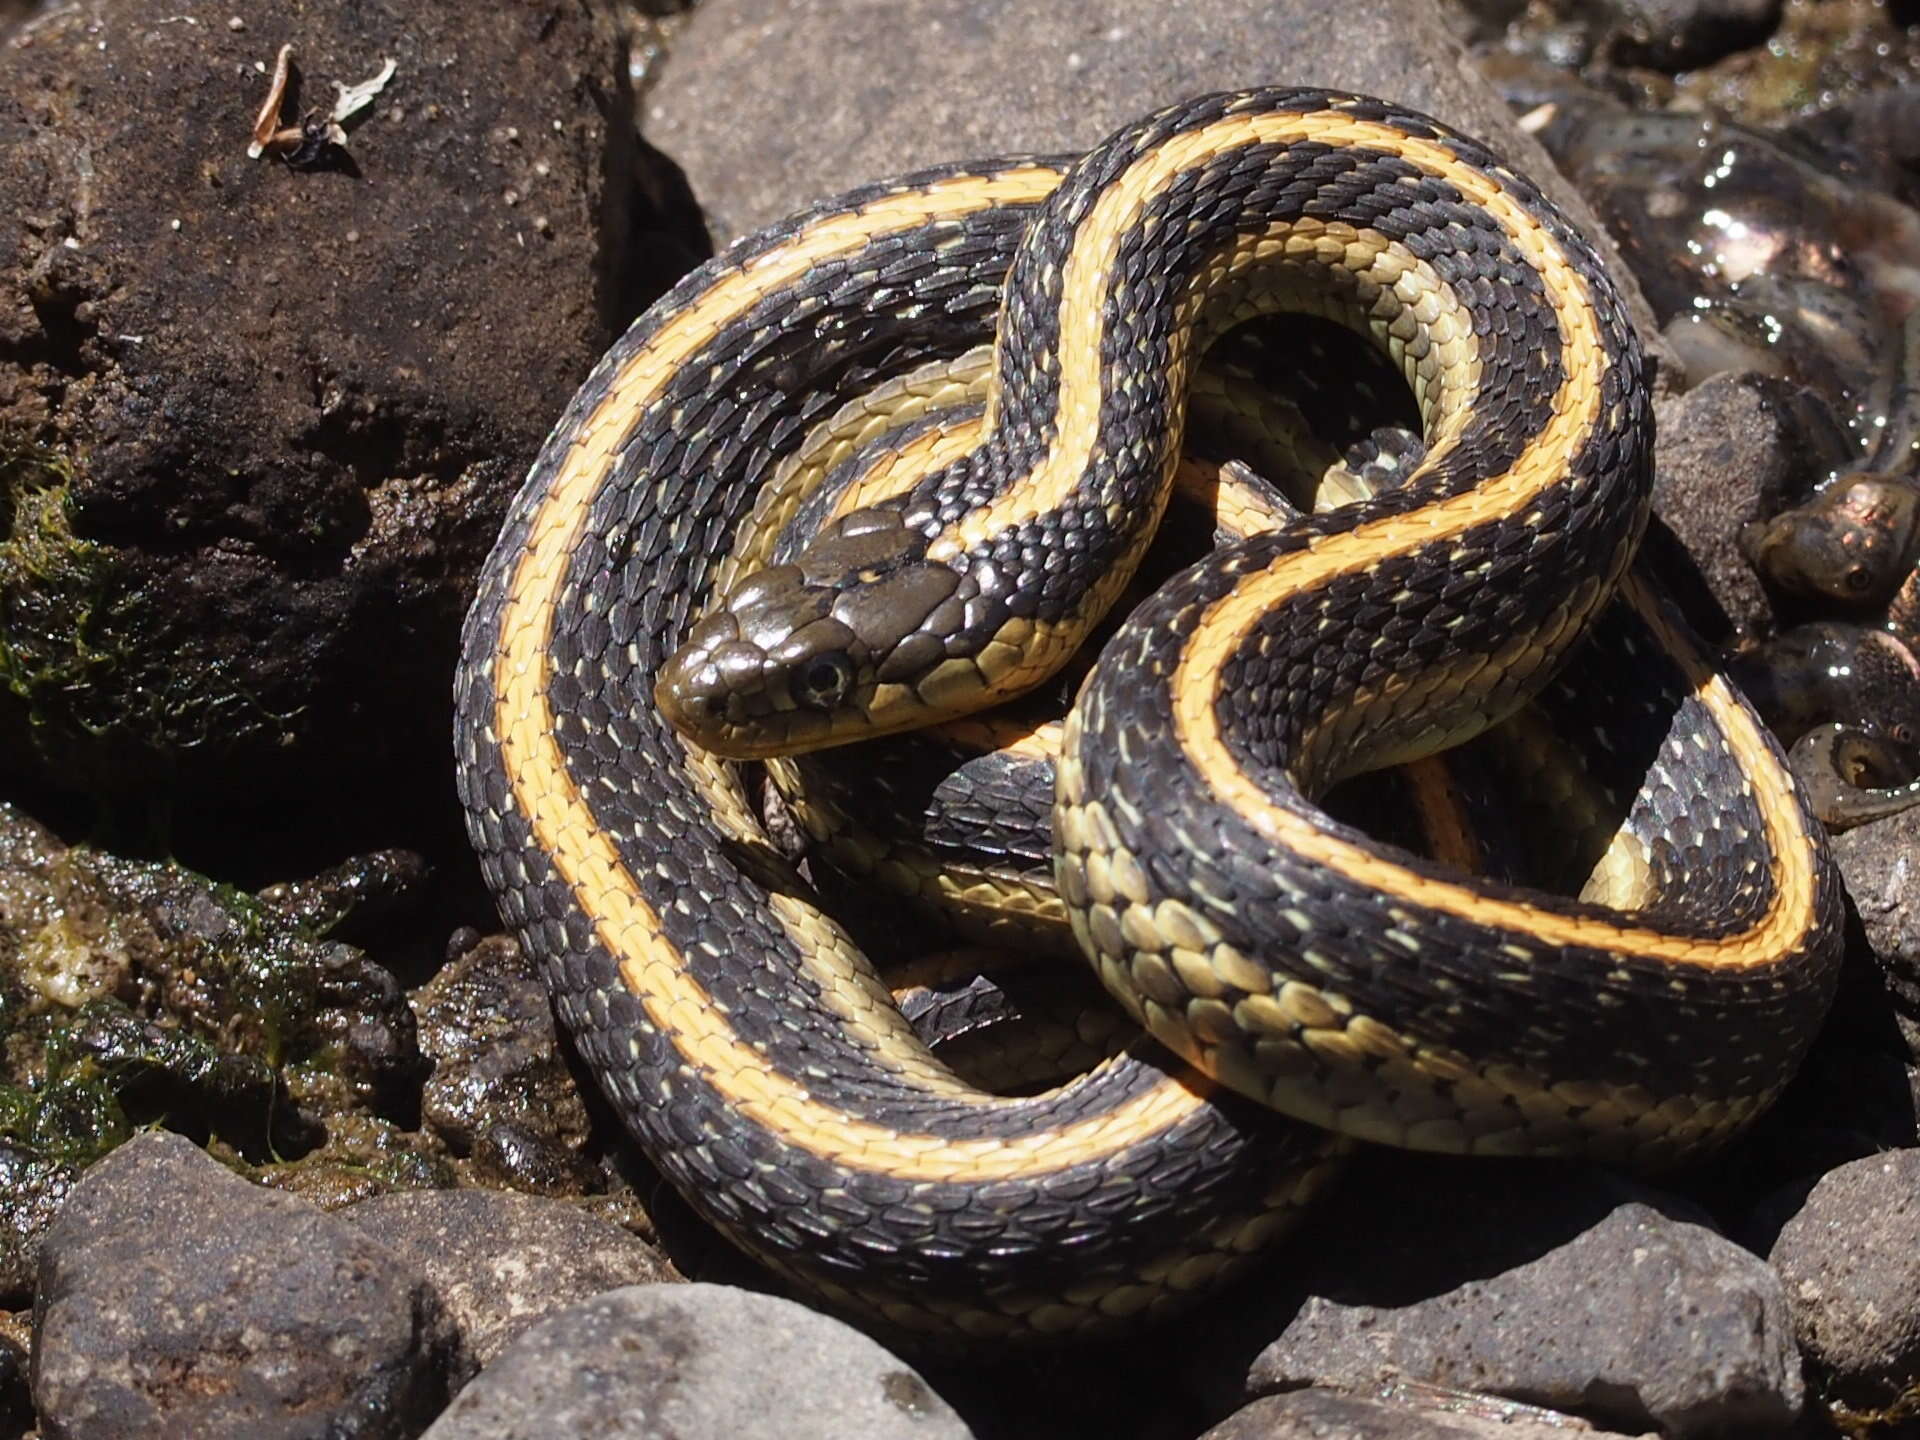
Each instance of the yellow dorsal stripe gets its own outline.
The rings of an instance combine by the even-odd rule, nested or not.
[[[1051,445],[1019,488],[962,517],[931,542],[929,558],[948,561],[976,548],[994,536],[1059,508],[1080,486],[1097,438],[1102,379],[1103,281],[1113,267],[1121,242],[1151,204],[1180,174],[1224,150],[1252,144],[1322,143],[1336,148],[1357,147],[1396,157],[1453,186],[1503,227],[1520,253],[1536,265],[1562,327],[1563,355],[1589,353],[1596,342],[1585,286],[1535,215],[1492,176],[1460,162],[1446,145],[1411,136],[1393,127],[1333,111],[1232,115],[1172,138],[1140,158],[1102,194],[1079,230],[1065,263],[1056,355],[1059,371],[1054,435]]]
[[[1715,940],[1550,911],[1532,904],[1495,899],[1462,884],[1427,877],[1322,831],[1309,820],[1277,805],[1236,763],[1218,728],[1219,675],[1226,659],[1237,651],[1251,629],[1276,602],[1370,563],[1373,553],[1394,547],[1383,540],[1373,547],[1315,550],[1288,555],[1217,601],[1205,615],[1172,680],[1176,735],[1223,799],[1279,847],[1326,866],[1365,887],[1484,926],[1508,928],[1544,945],[1584,946],[1637,957],[1723,968],[1742,968],[1779,962],[1799,949],[1816,922],[1816,879],[1811,860],[1815,850],[1789,777],[1775,758],[1753,716],[1685,638],[1670,628],[1658,602],[1631,573],[1622,592],[1656,634],[1722,732],[1759,808],[1772,859],[1773,904],[1753,928]],[[1461,507],[1423,527],[1422,538],[1442,539],[1483,517],[1479,507]]]

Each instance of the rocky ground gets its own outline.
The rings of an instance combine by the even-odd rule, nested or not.
[[[855,182],[963,155],[1070,150],[1169,99],[1247,83],[1324,84],[1390,95],[1488,139],[1614,245],[1661,373],[1657,555],[1708,638],[1749,658],[1826,613],[1757,579],[1736,538],[1840,470],[1918,471],[1920,11],[1866,0],[1254,3],[1026,5],[1017,0],[705,0],[689,13],[638,14],[610,5],[74,0],[0,7],[0,1006],[0,1437],[609,1435],[1303,1437],[1920,1434],[1920,1157],[1914,1084],[1920,975],[1911,813],[1836,838],[1852,902],[1843,994],[1799,1081],[1747,1139],[1687,1174],[1629,1179],[1586,1166],[1365,1154],[1275,1265],[1178,1327],[1084,1353],[926,1356],[804,1308],[695,1222],[611,1124],[478,880],[452,792],[447,702],[461,611],[507,501],[567,397],[625,322],[715,244]],[[271,120],[323,136],[340,91],[394,70],[338,135],[247,150],[283,44],[294,84]],[[1702,214],[1769,241],[1767,264],[1735,283],[1699,243]]]

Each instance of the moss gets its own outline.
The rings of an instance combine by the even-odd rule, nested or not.
[[[1884,1406],[1855,1408],[1838,1399],[1828,1399],[1827,1414],[1836,1432],[1852,1440],[1873,1440],[1877,1437],[1893,1437],[1912,1433],[1909,1428],[1920,1415],[1920,1388],[1909,1388],[1901,1393],[1892,1403]]]
[[[74,470],[70,461],[52,450],[0,436],[0,516],[6,523],[0,543],[0,682],[21,704],[33,746],[71,782],[95,791],[164,788],[168,763],[182,752],[257,737],[285,739],[292,716],[276,714],[259,702],[236,667],[207,654],[151,594],[127,553],[77,535],[73,525]]]
[[[4,831],[15,868],[0,875],[12,928],[0,936],[0,1036],[5,1041],[8,1084],[0,1085],[0,1144],[83,1165],[143,1123],[161,1122],[190,1134],[218,1137],[254,1161],[299,1157],[315,1146],[336,1119],[372,1108],[400,1114],[417,1105],[419,1057],[404,996],[391,974],[325,932],[351,913],[347,903],[295,915],[173,864],[124,859],[82,847],[34,846],[25,827]],[[84,1003],[49,1003],[49,986],[34,984],[26,962],[52,921],[58,920],[71,971],[108,950],[120,959],[110,983],[86,994],[72,985],[54,988]]]
[[[86,1057],[48,1045],[45,1076],[34,1084],[0,1084],[0,1143],[34,1158],[82,1169],[130,1137],[132,1129],[111,1078],[103,1068]]]
[[[295,1117],[280,1115],[279,1082],[269,1067],[256,1057],[224,1051],[209,1039],[168,1023],[144,1019],[116,1000],[98,1000],[67,1016],[40,1022],[36,1076],[23,1082],[0,1085],[0,1142],[29,1154],[82,1168],[129,1137],[138,1123],[169,1121],[190,1129],[222,1134],[259,1153],[270,1153]]]
[[[24,703],[36,735],[46,726],[69,724],[96,735],[111,724],[107,714],[94,708],[106,682],[125,662],[114,626],[137,596],[126,595],[110,551],[75,536],[70,523],[70,469],[64,461],[44,450],[0,447],[0,487],[8,520],[8,534],[0,546],[0,680]]]

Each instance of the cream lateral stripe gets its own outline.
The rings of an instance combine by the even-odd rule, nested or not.
[[[906,1134],[868,1123],[815,1100],[804,1088],[776,1072],[728,1026],[707,992],[681,968],[679,954],[574,784],[555,738],[555,719],[548,703],[552,622],[571,551],[630,419],[659,394],[680,365],[748,306],[837,254],[856,250],[881,235],[998,204],[1032,200],[1055,187],[1057,172],[1035,168],[992,178],[962,177],[873,202],[861,210],[820,222],[790,242],[725,275],[625,362],[576,436],[530,518],[525,547],[503,600],[493,684],[502,764],[538,846],[571,892],[649,1018],[727,1102],[759,1127],[830,1162],[855,1170],[879,1162],[894,1176],[927,1181],[1004,1179],[1102,1158],[1180,1122],[1204,1103],[1208,1081],[1166,1082],[1110,1113],[1028,1137],[953,1140]],[[981,1110],[1031,1103],[982,1095],[975,1102]]]
[[[1587,947],[1707,968],[1740,969],[1772,964],[1795,952],[1815,924],[1816,882],[1809,858],[1813,853],[1788,776],[1769,750],[1763,735],[1725,680],[1702,661],[1692,644],[1667,624],[1658,602],[1630,571],[1621,592],[1659,637],[1716,723],[1752,788],[1770,844],[1774,899],[1767,914],[1750,930],[1715,941],[1576,916],[1497,899],[1407,869],[1319,830],[1313,823],[1275,804],[1235,762],[1218,729],[1216,704],[1223,661],[1238,649],[1251,627],[1278,599],[1324,583],[1334,575],[1368,564],[1376,549],[1363,547],[1358,557],[1309,551],[1284,558],[1216,602],[1202,619],[1171,681],[1176,732],[1198,768],[1227,804],[1280,847],[1327,866],[1362,886],[1484,926],[1501,926],[1519,932],[1524,942]],[[1476,512],[1460,523],[1438,523],[1421,538],[1440,541],[1480,516]]]
[[[1575,339],[1565,333],[1568,311],[1583,305],[1584,289],[1556,245],[1527,210],[1486,174],[1464,164],[1443,145],[1337,111],[1304,114],[1233,115],[1174,137],[1147,153],[1105,191],[1078,231],[1064,267],[1061,295],[1101,294],[1096,281],[1112,269],[1120,243],[1152,201],[1182,172],[1224,150],[1252,144],[1324,143],[1334,148],[1364,148],[1401,159],[1452,186],[1498,221],[1522,254],[1539,262],[1547,288],[1563,324],[1563,347]],[[936,537],[928,549],[929,559],[946,562],[974,549],[991,537],[1059,508],[1077,487],[1091,456],[1098,429],[1103,305],[1099,300],[1062,306],[1056,352],[1058,367],[1055,434],[1050,448],[1017,490],[967,514]]]
[[[858,396],[812,428],[794,451],[780,462],[715,575],[712,592],[721,596],[743,577],[766,567],[779,537],[801,506],[814,496],[827,475],[881,435],[897,429],[919,415],[936,416],[983,397],[992,372],[993,347],[984,344],[953,358],[930,362]],[[850,484],[827,519],[832,520],[851,509],[847,496],[865,492],[867,481],[862,476]],[[895,451],[884,451],[868,464],[876,464]],[[877,493],[863,505],[886,497]]]
[[[1260,231],[1232,236],[1188,284],[1178,308],[1190,317],[1205,310],[1206,292],[1241,277],[1249,269],[1277,259],[1327,269],[1346,265],[1352,273],[1378,284],[1386,296],[1405,275],[1417,276],[1422,295],[1432,296],[1456,343],[1470,348],[1474,338],[1460,301],[1427,262],[1377,231],[1310,218],[1275,223]],[[978,448],[988,433],[985,415],[940,422],[900,446],[881,450],[836,500],[828,521],[907,495],[923,480]],[[926,367],[918,375],[923,380],[943,375],[952,381],[954,407],[989,394],[994,380],[989,349],[983,347],[946,364]],[[1479,373],[1477,358],[1454,372],[1441,365],[1433,379],[1442,396],[1433,408],[1438,426],[1463,423],[1470,413]],[[1222,500],[1248,512],[1236,524],[1239,535],[1251,533],[1258,517],[1272,514],[1269,506],[1244,488],[1228,485],[1221,489]],[[1263,292],[1281,299],[1278,309],[1312,315],[1322,311],[1282,288]],[[1450,444],[1451,435],[1436,435],[1429,451],[1429,464]],[[1269,311],[1263,308],[1222,317],[1227,323]],[[1368,335],[1365,325],[1355,324],[1356,333]],[[1367,258],[1364,265],[1356,263],[1355,251]],[[1224,524],[1234,520],[1231,512],[1221,517]],[[1329,258],[1328,245],[1342,258]],[[1189,475],[1189,490],[1199,489]],[[1205,462],[1183,461],[1183,467]]]
[[[1217,465],[1183,461],[1175,480],[1176,492],[1184,492],[1190,499],[1214,506],[1217,526],[1233,538],[1240,539],[1279,528],[1292,518],[1273,505],[1265,495],[1235,480]]]
[[[1058,755],[1063,722],[1051,719],[1036,726],[1016,721],[995,719],[990,715],[958,718],[927,729],[924,733],[982,753],[998,753],[1013,759],[1053,761]]]
[[[1236,539],[1280,528],[1293,517],[1275,508],[1263,493],[1234,479],[1218,462],[1183,459],[1175,477],[1175,488],[1195,503],[1214,507],[1218,524]],[[923,732],[982,753],[996,752],[1011,758],[1054,763],[1059,757],[1064,722],[1055,718],[1036,725],[1001,718],[988,711],[943,722]],[[975,416],[935,426],[890,456],[903,456],[919,445],[926,467],[939,468],[956,455],[978,447],[985,428],[985,416]],[[835,516],[906,494],[928,469],[918,465],[891,468],[885,475],[886,484],[879,483],[880,468],[878,464],[853,483],[835,506]],[[956,383],[956,406],[981,397],[991,376],[969,353],[951,367]]]

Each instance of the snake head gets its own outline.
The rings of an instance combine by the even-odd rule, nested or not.
[[[929,719],[928,681],[950,657],[947,637],[960,635],[969,616],[965,590],[973,590],[955,570],[926,558],[927,540],[890,510],[861,510],[830,523],[794,562],[766,568],[736,585],[719,606],[695,624],[657,676],[653,694],[663,715],[689,740],[721,756],[746,759],[817,749],[903,729]]]

